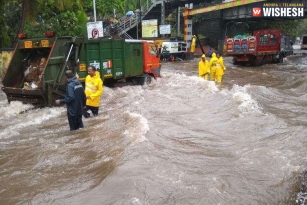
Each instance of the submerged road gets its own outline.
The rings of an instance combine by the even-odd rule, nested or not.
[[[101,100],[101,109],[99,117],[84,119],[85,129],[69,132],[65,107],[56,107],[31,110],[31,106],[15,102],[8,104],[4,93],[0,91],[0,204],[10,205],[17,204],[66,204],[76,205],[127,204],[140,205],[157,204],[195,205],[218,204],[222,205],[255,204],[294,204],[302,182],[301,175],[306,170],[307,122],[307,59],[301,51],[295,50],[299,55],[289,56],[282,64],[272,64],[256,67],[232,66],[230,57],[225,59],[227,69],[221,86],[197,77],[197,60],[182,62],[164,62],[162,68],[162,76],[151,84],[143,86],[127,86],[112,88],[106,88]]]

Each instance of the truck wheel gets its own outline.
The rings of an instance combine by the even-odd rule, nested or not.
[[[152,80],[152,76],[148,74],[145,74],[144,77],[144,85],[148,85],[151,84]]]
[[[280,55],[280,62],[282,63],[285,56],[286,55],[282,52]]]
[[[150,75],[146,73],[146,74],[141,75],[143,76],[138,76],[134,78],[136,83],[136,85],[146,85],[150,84],[152,79],[150,78],[152,78],[151,75]]]
[[[261,65],[265,65],[266,63],[266,58],[264,57],[261,62]]]
[[[237,65],[239,63],[237,61],[233,59],[232,61],[233,65]]]
[[[277,59],[277,63],[282,63],[283,61],[283,57]]]
[[[278,57],[276,61],[278,63],[282,63],[283,61],[283,57]]]

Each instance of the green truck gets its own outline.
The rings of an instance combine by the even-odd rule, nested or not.
[[[53,105],[55,99],[65,95],[65,88],[67,80],[64,75],[65,70],[71,69],[78,76],[80,81],[84,82],[87,75],[87,66],[94,65],[99,73],[105,84],[114,83],[122,79],[134,81],[141,85],[149,81],[153,78],[160,77],[161,62],[157,47],[154,42],[139,40],[111,39],[105,39],[101,38],[95,39],[90,39],[79,37],[55,37],[49,33],[44,38],[26,39],[25,35],[21,35],[15,48],[14,53],[5,73],[2,90],[7,96],[8,102],[15,101],[20,101],[41,107]]]

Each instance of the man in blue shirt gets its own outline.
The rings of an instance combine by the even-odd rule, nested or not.
[[[70,131],[80,129],[78,128],[83,128],[82,115],[83,107],[85,106],[86,98],[82,85],[77,79],[71,70],[66,70],[65,73],[66,79],[67,77],[68,83],[66,89],[66,94],[64,98],[55,100],[55,103],[58,105],[62,104],[66,104],[67,110],[67,115],[70,128]]]

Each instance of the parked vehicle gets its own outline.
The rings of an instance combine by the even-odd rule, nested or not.
[[[165,41],[162,43],[161,52],[161,60],[168,61],[183,60],[187,51],[187,43],[183,41]]]
[[[268,63],[277,63],[282,62],[284,57],[288,56],[293,54],[293,49],[290,40],[290,36],[285,34],[281,30],[271,29],[264,30],[258,30],[253,32],[253,36],[241,36],[234,38],[226,38],[225,41],[224,48],[225,56],[233,56],[233,63],[236,64],[242,63],[240,64],[262,65]]]
[[[301,50],[303,50],[307,49],[307,33],[305,36],[304,34],[301,38],[301,42],[300,46]]]
[[[87,75],[87,66],[94,65],[100,73],[101,78],[103,78],[105,84],[110,83],[115,83],[119,80],[125,79],[130,80],[134,80],[139,84],[143,84],[150,81],[152,77],[155,78],[160,77],[160,72],[161,66],[159,53],[157,48],[153,42],[138,40],[110,39],[93,39],[69,37],[54,37],[53,33],[49,31],[44,38],[27,39],[25,35],[21,35],[2,82],[3,84],[2,90],[6,93],[7,98],[9,102],[16,100],[41,106],[52,106],[55,99],[65,94],[65,89],[66,79],[64,75],[65,70],[69,69],[78,75],[81,82],[84,82]]]

